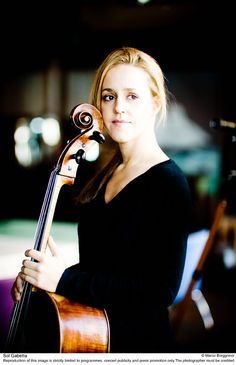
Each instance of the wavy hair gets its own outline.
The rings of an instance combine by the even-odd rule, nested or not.
[[[104,80],[109,70],[118,65],[123,64],[131,65],[143,69],[149,77],[150,83],[150,89],[153,96],[158,97],[159,102],[158,121],[163,122],[165,121],[167,112],[167,95],[164,75],[157,61],[153,57],[138,49],[131,47],[122,47],[112,51],[104,60],[97,70],[91,87],[89,101],[93,105],[101,111],[102,89]],[[79,202],[84,203],[88,202],[95,198],[101,188],[108,180],[117,166],[122,162],[122,157],[118,147],[113,156],[106,166],[90,180],[81,192],[79,196]]]

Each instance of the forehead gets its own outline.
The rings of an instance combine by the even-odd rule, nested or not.
[[[104,79],[103,85],[103,89],[107,87],[112,88],[131,88],[136,89],[143,88],[145,84],[148,85],[148,80],[149,78],[147,73],[141,68],[131,65],[125,64],[121,64],[123,65],[117,65],[108,71]]]

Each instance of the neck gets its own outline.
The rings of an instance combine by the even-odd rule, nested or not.
[[[148,144],[144,143],[141,144],[136,142],[132,144],[128,143],[119,145],[123,160],[122,166],[128,166],[145,164],[149,164],[158,163],[166,160],[169,159],[167,155],[165,153],[160,147],[155,139],[153,142],[148,141]]]

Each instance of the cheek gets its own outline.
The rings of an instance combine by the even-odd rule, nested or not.
[[[102,103],[101,106],[101,113],[103,117],[107,116],[109,112],[109,105],[107,104]]]
[[[105,108],[106,109],[101,109],[101,113],[102,115],[103,121],[105,128],[107,128],[109,120],[109,113],[107,109]]]
[[[155,105],[152,103],[147,103],[146,102],[145,107],[143,110],[143,114],[149,119],[149,118],[153,119],[155,116],[157,112],[157,110],[156,105]]]
[[[108,103],[102,103],[101,106],[101,113],[105,124],[105,121],[109,122],[109,121],[111,118],[113,114],[113,104],[110,102],[106,102]]]
[[[107,113],[105,112],[101,112],[103,120],[103,123],[106,125],[108,119],[107,118]]]

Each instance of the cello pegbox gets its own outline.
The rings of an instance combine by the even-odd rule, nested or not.
[[[91,140],[94,140],[99,143],[100,143],[100,144],[105,142],[105,138],[103,134],[98,131],[93,131],[92,135],[89,136],[90,141]]]

